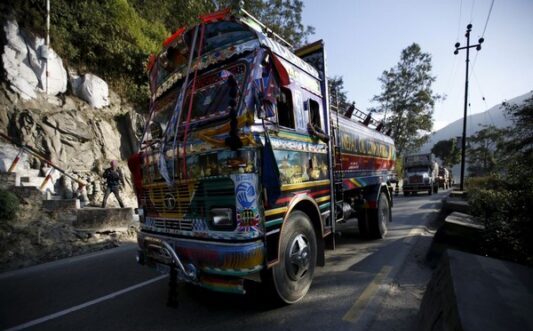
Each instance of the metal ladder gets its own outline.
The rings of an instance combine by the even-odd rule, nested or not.
[[[343,181],[342,166],[342,159],[340,147],[339,147],[337,138],[339,128],[337,127],[332,130],[334,135],[333,139],[334,143],[333,172],[334,192],[335,208],[335,218],[336,222],[340,222],[344,221],[344,214],[343,210],[344,202]]]

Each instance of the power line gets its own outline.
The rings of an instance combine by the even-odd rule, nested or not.
[[[463,1],[461,0],[460,3],[459,12],[458,29],[457,27],[456,41],[458,41],[459,37],[460,29],[461,25],[462,13],[462,9]]]
[[[486,20],[484,29],[483,30],[482,37],[484,37],[487,26],[490,18],[493,7],[495,0],[492,0],[488,15]]]
[[[473,13],[474,12],[475,0],[472,1],[471,12],[470,19],[470,23],[472,23]]]
[[[485,38],[484,37],[488,24],[492,11],[495,0],[492,0],[486,20],[485,24],[481,38]],[[472,74],[473,74],[476,62],[477,62],[477,59],[478,53],[476,53],[472,65]]]
[[[488,114],[490,121],[493,126],[496,126],[491,114],[488,108],[487,101],[486,103],[485,95],[481,87],[481,85],[477,76],[473,71],[472,73],[474,78],[477,84],[478,89],[482,97],[482,100],[484,104],[487,115]]]

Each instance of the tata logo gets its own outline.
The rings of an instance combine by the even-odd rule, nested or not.
[[[164,202],[165,208],[171,210],[169,209],[174,209],[176,205],[176,201],[173,195],[169,193],[167,193],[164,198]]]

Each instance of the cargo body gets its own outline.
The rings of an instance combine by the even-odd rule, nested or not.
[[[261,24],[246,13],[222,11],[201,17],[201,23],[193,27],[181,29],[165,42],[165,49],[149,62],[152,98],[150,114],[139,152],[129,159],[139,204],[141,228],[138,238],[140,263],[160,269],[175,271],[180,279],[216,291],[244,293],[247,280],[261,282],[270,287],[274,296],[282,302],[292,303],[301,299],[310,287],[315,267],[325,263],[324,249],[334,246],[335,223],[344,221],[345,216],[361,216],[359,226],[363,234],[376,238],[385,237],[387,224],[391,219],[392,196],[388,182],[394,168],[395,148],[391,138],[355,120],[331,111],[328,97],[324,47],[320,41],[292,53],[278,37],[267,37]],[[189,49],[197,50],[191,56]]]
[[[438,192],[439,184],[438,179],[439,167],[433,154],[427,154],[407,155],[404,159],[404,170],[403,191],[404,195],[411,195],[421,191],[426,192],[430,195]]]

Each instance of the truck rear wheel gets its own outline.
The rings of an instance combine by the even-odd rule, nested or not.
[[[384,193],[381,193],[378,200],[378,204],[377,209],[368,212],[369,218],[368,217],[369,236],[374,239],[381,239],[385,237],[387,233],[388,222],[390,222],[391,216],[391,211],[389,201],[387,197]]]
[[[389,200],[385,194],[386,193],[380,193],[378,201],[378,205],[376,209],[367,209],[366,212],[361,210],[360,217],[358,220],[359,228],[359,232],[363,237],[371,239],[383,239],[387,234],[387,223],[389,223],[391,218],[391,213]]]
[[[280,242],[280,250],[279,263],[272,268],[271,273],[271,287],[275,288],[274,295],[274,299],[279,303],[292,304],[302,299],[308,291],[312,282],[317,256],[317,242],[314,230],[308,215],[300,211],[292,212],[282,230]]]

